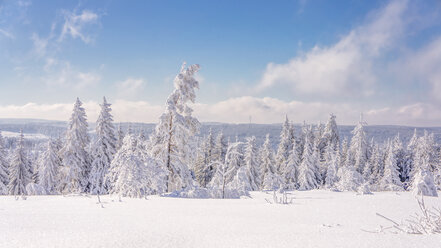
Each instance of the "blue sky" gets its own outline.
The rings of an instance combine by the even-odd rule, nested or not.
[[[326,121],[330,112],[335,113],[342,124],[354,124],[362,111],[369,124],[398,124],[424,126],[441,125],[441,53],[441,5],[439,1],[318,1],[306,0],[284,1],[30,1],[0,1],[0,117],[14,117],[66,119],[77,96],[85,102],[90,121],[96,119],[99,103],[104,95],[114,104],[114,113],[116,121],[136,121],[155,122],[162,109],[163,103],[173,87],[172,80],[183,61],[200,64],[202,68],[198,76],[201,83],[194,114],[202,121],[247,122],[251,116],[253,122],[262,123],[281,122],[286,114],[296,123]]]

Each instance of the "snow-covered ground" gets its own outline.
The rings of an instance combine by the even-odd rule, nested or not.
[[[272,200],[271,193],[251,192],[251,198],[235,199],[188,199],[151,196],[148,200],[124,198],[121,203],[115,197],[101,196],[104,208],[97,204],[97,196],[31,196],[24,200],[16,200],[11,196],[0,196],[0,247],[125,247],[303,247],[349,247],[354,248],[371,247],[441,247],[441,235],[416,235],[366,232],[377,230],[381,224],[387,227],[390,223],[376,216],[377,212],[400,222],[419,209],[417,203],[410,192],[384,192],[371,195],[357,195],[351,192],[340,193],[316,190],[303,192],[293,192],[294,202],[289,205],[269,204],[265,199]],[[426,204],[430,206],[441,206],[441,198],[426,197]]]

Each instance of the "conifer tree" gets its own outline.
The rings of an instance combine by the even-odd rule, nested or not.
[[[61,160],[58,154],[58,149],[57,145],[54,140],[49,140],[47,144],[47,148],[43,153],[39,161],[39,184],[44,190],[48,194],[53,194],[57,193],[58,188],[58,177],[59,179],[58,171],[61,165]]]
[[[327,146],[331,146],[335,148],[339,147],[340,143],[340,138],[338,128],[336,121],[336,117],[334,114],[330,114],[330,116],[327,123],[326,124],[323,135],[322,136],[321,143],[320,145],[321,149],[326,149]]]
[[[249,190],[259,190],[261,184],[260,177],[260,166],[258,156],[258,151],[256,143],[256,139],[253,135],[252,137],[248,137],[246,140],[245,146],[244,163],[245,172],[249,182],[250,188]]]
[[[411,187],[415,193],[427,196],[438,196],[436,187],[434,181],[434,177],[432,172],[430,169],[430,162],[433,150],[429,136],[426,131],[424,135],[418,139],[415,155],[414,167],[411,174],[413,179],[412,178],[412,182]]]
[[[158,159],[168,170],[167,188],[169,192],[180,189],[193,186],[193,180],[189,168],[189,162],[193,159],[188,156],[195,155],[195,147],[194,136],[199,130],[200,124],[198,120],[191,115],[193,111],[188,104],[195,101],[195,91],[199,86],[198,81],[194,78],[194,74],[199,70],[199,65],[193,65],[187,68],[185,63],[184,63],[179,74],[175,77],[174,82],[175,88],[171,95],[167,99],[165,112],[162,114],[153,134],[150,142],[152,146],[151,156]]]
[[[116,153],[117,140],[115,136],[115,129],[113,123],[113,118],[111,114],[111,104],[107,103],[105,96],[101,105],[101,111],[96,124],[96,140],[93,145],[92,150],[92,157],[93,157],[89,179],[90,187],[90,192],[93,194],[105,194],[109,189],[109,184],[103,181],[108,172],[115,153]],[[142,141],[138,143],[142,145]]]
[[[14,195],[27,195],[26,186],[32,182],[32,175],[31,166],[27,157],[24,145],[24,138],[23,133],[21,130],[17,146],[13,154],[10,165],[9,170],[9,185],[8,183],[9,194]]]
[[[324,184],[326,188],[333,188],[336,184],[338,182],[338,178],[337,173],[339,168],[340,158],[340,154],[339,149],[334,147],[337,144],[333,143],[332,142],[330,146],[329,144],[326,149],[326,168],[327,168],[325,180]]]
[[[6,150],[5,148],[5,144],[2,136],[0,131],[0,195],[5,194],[7,194],[8,190],[9,176],[9,163]]]
[[[368,143],[366,138],[366,134],[364,130],[364,126],[367,124],[363,121],[363,118],[361,114],[360,119],[360,120],[357,125],[352,132],[353,135],[349,149],[349,154],[350,152],[352,160],[351,162],[355,165],[355,169],[361,174],[363,172],[365,164],[367,161],[369,157],[368,148]]]
[[[284,172],[284,177],[286,184],[286,189],[291,190],[297,189],[298,187],[298,181],[300,162],[300,157],[299,155],[300,153],[298,149],[298,145],[294,141],[292,149],[288,158],[287,165]]]
[[[315,166],[316,159],[314,154],[312,141],[309,135],[305,135],[305,140],[304,149],[302,157],[302,161],[300,165],[299,172],[298,181],[300,190],[309,190],[314,189],[318,187],[317,177],[316,164]]]
[[[62,168],[60,168],[61,178],[60,185],[61,189],[60,191],[64,193],[79,193],[87,191],[90,168],[90,158],[87,149],[89,144],[88,127],[86,114],[81,101],[77,98],[74,107],[72,115],[69,122],[64,145],[60,152],[62,160]]]
[[[213,155],[213,161],[220,161],[221,163],[225,162],[225,157],[228,145],[228,143],[224,136],[222,132],[220,132],[216,138]]]
[[[403,190],[403,186],[399,177],[398,165],[397,167],[396,149],[394,147],[395,143],[390,143],[388,148],[387,153],[385,164],[384,173],[379,185],[380,189],[384,190],[395,191],[399,191]]]
[[[276,169],[274,166],[275,162],[273,152],[271,148],[269,134],[267,134],[265,141],[260,151],[261,157],[261,165],[262,187],[263,190],[274,190],[279,188],[283,182],[282,178],[278,174]]]
[[[289,154],[292,149],[293,144],[292,143],[292,135],[291,133],[292,129],[287,116],[286,115],[285,121],[282,127],[282,130],[280,134],[280,142],[277,150],[276,157],[276,168],[279,174],[282,174],[285,169]]]

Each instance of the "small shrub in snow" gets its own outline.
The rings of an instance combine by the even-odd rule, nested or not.
[[[420,213],[417,213],[404,221],[399,223],[378,213],[377,212],[377,216],[381,217],[393,223],[393,226],[386,228],[382,228],[381,231],[392,228],[399,232],[410,234],[441,234],[441,208],[434,208],[430,209],[426,207],[423,196],[421,200],[417,199],[420,210]]]

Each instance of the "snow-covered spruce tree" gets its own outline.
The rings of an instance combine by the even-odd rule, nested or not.
[[[280,135],[280,139],[275,159],[277,172],[281,175],[285,169],[289,154],[292,149],[293,143],[291,131],[292,131],[290,123],[287,116],[286,115],[285,121],[282,126],[282,129]]]
[[[110,181],[110,193],[125,197],[136,197],[140,198],[150,194],[158,194],[166,191],[166,176],[167,170],[150,157],[147,152],[138,145],[139,139],[135,135],[127,134],[124,139],[122,147],[115,155],[111,165],[111,170],[108,174],[109,177],[114,177],[104,181]]]
[[[326,168],[327,168],[324,186],[329,189],[334,187],[338,181],[338,177],[337,175],[339,167],[340,160],[340,156],[339,147],[336,148],[333,146],[337,145],[338,147],[338,143],[332,143],[326,147]]]
[[[24,145],[24,139],[23,132],[21,131],[17,146],[12,156],[9,169],[9,182],[8,186],[9,194],[14,195],[27,195],[26,186],[32,182],[32,175],[31,166],[27,157]]]
[[[318,188],[317,175],[316,167],[315,163],[317,162],[316,158],[317,154],[314,154],[314,150],[313,146],[312,141],[309,135],[305,135],[305,139],[304,150],[302,156],[302,161],[299,168],[299,177],[298,175],[299,190],[309,190],[313,189]]]
[[[179,74],[175,77],[174,82],[175,89],[168,98],[166,104],[166,110],[161,116],[150,141],[152,148],[151,153],[152,157],[156,158],[168,169],[167,189],[169,192],[193,186],[193,180],[189,168],[189,161],[193,159],[188,157],[196,153],[194,137],[199,130],[200,124],[198,120],[192,116],[192,110],[187,103],[195,101],[195,89],[199,87],[198,81],[194,78],[194,74],[199,70],[199,65],[193,65],[186,68],[186,64],[184,63]]]
[[[364,167],[369,157],[368,143],[366,138],[366,134],[364,130],[364,126],[367,124],[363,121],[363,118],[361,114],[360,120],[352,132],[353,136],[350,143],[349,152],[351,155],[352,161],[350,161],[354,164],[355,168],[360,174],[363,173]]]
[[[243,157],[244,157],[242,146],[243,146],[243,142],[238,142],[237,136],[236,138],[236,142],[232,143],[230,143],[227,152],[226,156],[225,163],[228,167],[229,171],[231,168],[232,172],[229,178],[227,178],[227,183],[231,182],[236,174],[238,169],[244,165]]]
[[[88,126],[86,114],[81,102],[78,97],[75,103],[73,112],[69,122],[63,147],[60,151],[60,156],[62,160],[62,166],[60,169],[60,191],[63,193],[79,193],[87,191],[88,185],[88,179],[90,168],[90,157],[86,149],[89,145]]]
[[[116,133],[116,151],[120,149],[122,145],[123,141],[125,135],[123,130],[122,129],[121,123],[119,123],[118,126]]]
[[[261,190],[275,190],[280,188],[280,186],[283,186],[283,180],[277,172],[276,168],[274,166],[275,163],[273,151],[271,147],[269,135],[267,133],[265,141],[260,151],[261,169],[261,178],[262,176],[261,183],[262,181]]]
[[[211,176],[208,175],[208,166],[205,162],[206,158],[205,153],[202,146],[198,146],[195,164],[194,166],[194,170],[195,178],[198,183],[200,186],[205,188],[210,181],[213,175]],[[215,167],[215,163],[212,163],[211,166]]]
[[[438,196],[436,187],[434,183],[434,178],[431,170],[430,169],[430,161],[432,154],[433,150],[429,136],[426,131],[424,135],[418,139],[415,156],[415,165],[413,169],[412,174],[413,178],[411,187],[416,194],[421,194],[427,196]]]
[[[108,172],[115,153],[116,153],[117,140],[115,136],[115,129],[113,123],[113,118],[111,114],[111,104],[107,103],[105,96],[101,105],[101,111],[96,123],[96,139],[92,148],[92,161],[90,175],[89,174],[90,193],[95,194],[104,194],[108,192],[109,186],[107,182],[104,182],[104,178]]]
[[[9,174],[9,165],[8,156],[7,152],[5,148],[5,144],[2,136],[0,131],[0,195],[9,193],[8,192]]]
[[[48,194],[56,194],[58,190],[58,181],[59,179],[58,172],[61,165],[61,160],[58,154],[58,149],[57,145],[54,140],[49,140],[47,144],[47,148],[46,149],[39,160],[39,180],[40,178],[39,184],[44,190]]]
[[[340,137],[337,124],[336,121],[336,117],[334,114],[330,114],[330,116],[327,123],[326,123],[324,131],[319,145],[320,149],[326,150],[326,146],[331,146],[335,148],[336,150],[340,145]]]
[[[372,152],[371,156],[366,164],[363,175],[365,182],[369,184],[371,186],[372,190],[378,190],[378,184],[380,180],[383,176],[384,167],[383,162],[382,155],[380,151],[379,145],[375,143],[372,148]]]
[[[298,146],[296,142],[294,142],[293,145],[292,149],[288,158],[287,164],[285,168],[284,174],[285,184],[286,189],[291,190],[297,189],[298,187],[298,178],[300,163],[301,163],[300,158],[300,151],[298,150]]]
[[[381,190],[392,191],[399,191],[403,190],[403,186],[400,179],[399,174],[397,163],[396,152],[396,150],[394,146],[394,142],[390,142],[387,150],[387,154],[385,164],[383,176],[381,179],[379,183],[379,187]]]
[[[214,154],[215,141],[211,129],[210,130],[208,136],[204,139],[197,155],[196,164],[197,162],[197,171],[195,168],[195,173],[199,183],[204,188],[211,180],[216,170],[214,161],[215,161],[214,157],[216,157]]]
[[[215,143],[213,154],[213,161],[216,161],[225,162],[225,157],[228,146],[228,143],[224,136],[222,132],[220,132],[216,138]]]
[[[260,173],[260,166],[258,156],[258,149],[256,143],[256,139],[253,135],[252,137],[248,137],[246,138],[244,159],[244,163],[245,173],[248,178],[249,183],[251,187],[252,188],[248,190],[252,190],[254,191],[259,190],[261,183],[260,178],[261,180]]]
[[[343,140],[342,144],[341,145],[341,152],[340,150],[341,158],[341,166],[345,165],[346,163],[346,162],[348,155],[349,149],[348,145],[348,141],[346,137]]]

